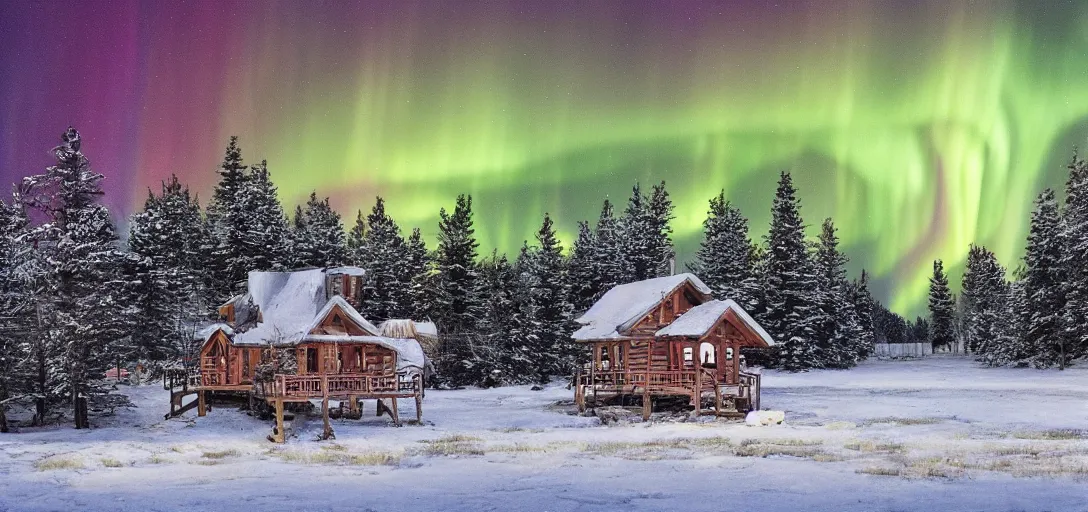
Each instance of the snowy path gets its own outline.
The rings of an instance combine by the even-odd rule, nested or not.
[[[370,403],[363,421],[335,421],[337,441],[313,442],[321,422],[312,421],[283,447],[263,441],[270,425],[228,408],[216,408],[207,417],[161,420],[167,394],[154,386],[131,388],[137,408],[122,412],[91,432],[60,428],[0,436],[0,511],[149,510],[547,510],[551,511],[756,509],[760,510],[893,511],[897,510],[1088,511],[1088,436],[1064,429],[1088,428],[1088,370],[1048,371],[979,368],[965,359],[937,358],[921,361],[867,363],[850,372],[767,373],[763,406],[787,410],[787,425],[757,429],[724,422],[634,424],[621,427],[600,427],[594,419],[567,415],[549,406],[571,394],[558,385],[537,393],[524,388],[427,392],[424,426],[391,427],[387,418],[374,418]]]

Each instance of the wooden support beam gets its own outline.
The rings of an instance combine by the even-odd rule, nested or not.
[[[278,398],[274,401],[275,413],[275,425],[273,433],[269,438],[272,442],[284,444],[286,438],[285,434],[284,417],[284,403],[282,399]]]
[[[323,432],[321,438],[322,440],[335,439],[335,435],[331,426],[329,412],[329,399],[327,396],[323,398],[322,404]]]
[[[205,391],[198,391],[198,416],[202,417],[206,416],[207,412],[207,407],[205,395]]]
[[[647,422],[650,418],[652,411],[652,399],[650,394],[648,388],[646,388],[643,394],[643,420]]]
[[[398,411],[398,401],[396,397],[391,398],[392,408],[391,415],[396,426],[400,426],[401,424]]]
[[[423,384],[421,375],[416,375],[414,378],[416,386],[415,400],[416,410],[416,419],[417,423],[422,423],[422,400]]]
[[[382,399],[378,398],[377,401],[376,413],[376,417],[378,417],[382,416],[383,412],[383,411],[387,411],[388,409],[385,405]]]
[[[714,388],[715,386],[715,415],[720,417],[722,409],[722,403],[721,384],[716,382]]]
[[[354,417],[360,413],[358,400],[356,396],[353,395],[348,397],[349,403],[349,411]]]

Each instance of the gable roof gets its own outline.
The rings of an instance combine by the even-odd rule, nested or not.
[[[702,337],[710,331],[727,312],[732,311],[740,321],[760,338],[769,346],[774,346],[775,342],[767,332],[745,311],[734,301],[730,299],[724,300],[713,300],[694,307],[681,315],[670,324],[657,331],[656,336]]]
[[[347,317],[364,331],[371,335],[377,336],[381,334],[380,330],[365,318],[346,301],[343,297],[337,295],[332,297],[318,313],[313,318],[313,320],[304,331],[305,335],[311,333],[317,329],[323,321],[332,311],[334,307],[338,307]]]
[[[689,283],[709,300],[712,290],[693,274],[683,273],[675,275],[650,279],[616,286],[609,290],[584,314],[575,321],[584,325],[571,336],[577,340],[615,339],[624,338],[623,333],[656,307],[672,292],[685,283]]]
[[[236,335],[234,339],[235,344],[266,344],[272,341],[276,343],[293,343],[299,341],[313,321],[315,314],[326,304],[325,277],[323,268],[289,272],[250,272],[248,282],[249,287],[247,295],[259,309],[261,321],[254,327]]]

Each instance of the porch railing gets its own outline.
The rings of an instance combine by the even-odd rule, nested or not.
[[[261,384],[261,390],[265,396],[273,397],[298,398],[346,397],[356,395],[378,394],[415,393],[422,389],[422,379],[417,375],[397,374],[389,375],[346,374],[331,374],[327,375],[276,375],[273,381]]]

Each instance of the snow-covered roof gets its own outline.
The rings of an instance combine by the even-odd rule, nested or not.
[[[261,313],[261,321],[253,328],[235,335],[234,344],[294,343],[300,340],[314,320],[315,315],[326,305],[325,294],[325,276],[323,268],[290,272],[249,272],[249,295]]]
[[[398,370],[422,369],[427,361],[421,346],[415,339],[406,338],[392,338],[381,336],[324,335],[306,335],[302,341],[313,342],[336,343],[367,343],[376,344],[391,349],[397,353],[397,364]]]
[[[223,330],[228,336],[234,333],[233,328],[227,324],[223,323],[213,323],[202,328],[194,332],[193,340],[208,340],[217,330]]]
[[[304,333],[309,333],[317,329],[324,318],[332,311],[333,307],[337,306],[354,322],[370,334],[375,336],[381,334],[381,330],[366,319],[346,301],[343,297],[336,295],[329,300],[313,318],[312,322],[305,328]]]
[[[423,335],[435,337],[438,336],[438,332],[436,324],[433,322],[428,321],[420,322],[416,321],[418,322],[414,322],[417,333]]]
[[[690,282],[695,289],[709,298],[712,292],[710,288],[694,275],[689,272],[675,275],[651,279],[615,286],[607,292],[584,314],[575,321],[584,325],[573,334],[575,340],[612,339],[624,338],[623,333],[632,327],[639,320],[655,308],[671,292],[686,282]]]
[[[681,315],[671,323],[656,332],[656,336],[673,336],[700,337],[707,334],[724,314],[730,310],[769,346],[775,346],[774,339],[745,311],[734,301],[730,299],[725,300],[713,300],[694,307]]]

